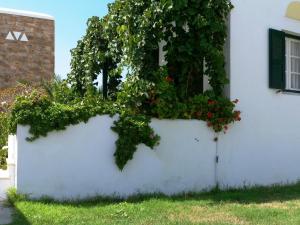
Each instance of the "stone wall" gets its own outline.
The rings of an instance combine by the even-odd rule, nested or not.
[[[0,12],[0,89],[15,86],[18,81],[27,81],[33,84],[39,83],[42,79],[49,80],[54,74],[54,20],[21,15],[17,15]]]

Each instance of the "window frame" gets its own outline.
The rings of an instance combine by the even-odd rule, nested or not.
[[[291,74],[290,69],[291,71],[290,64],[290,58],[287,57],[289,52],[290,52],[290,45],[291,44],[287,45],[287,40],[295,40],[300,43],[300,36],[295,35],[284,32],[285,34],[285,45],[286,43],[285,52],[285,77],[284,75],[285,83],[285,89],[282,91],[296,93],[300,93],[300,87],[299,89],[295,89],[291,88]],[[290,57],[290,54],[289,55]]]

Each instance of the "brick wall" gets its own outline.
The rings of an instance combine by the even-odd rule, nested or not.
[[[39,83],[42,79],[49,80],[54,74],[54,20],[43,19],[25,16],[6,14],[0,13],[0,89],[15,86],[18,81],[28,81],[33,84]]]

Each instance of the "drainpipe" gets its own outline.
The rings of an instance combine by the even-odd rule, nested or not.
[[[214,140],[216,143],[215,161],[215,186],[218,190],[219,186],[219,174],[218,170],[219,162],[220,158],[219,160],[219,134],[217,134],[215,138],[214,139]]]

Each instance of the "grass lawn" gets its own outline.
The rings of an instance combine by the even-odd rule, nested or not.
[[[34,201],[20,200],[14,202],[15,207],[14,222],[11,224],[18,225],[110,225],[116,224],[129,225],[188,225],[192,224],[211,225],[300,225],[300,184],[297,185],[285,187],[261,188],[256,188],[249,190],[245,190],[222,192],[214,192],[203,194],[193,194],[169,198],[164,196],[137,197],[123,201],[96,199],[84,202],[70,203],[60,203],[48,201]]]

